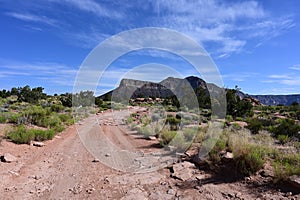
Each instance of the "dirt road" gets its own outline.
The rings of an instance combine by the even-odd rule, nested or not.
[[[220,199],[277,199],[280,194],[281,199],[290,199],[281,193],[271,190],[266,192],[261,188],[251,188],[247,182],[219,182],[211,178],[210,174],[195,168],[192,164],[186,162],[173,164],[174,170],[179,169],[178,176],[171,178],[170,169],[163,167],[172,165],[168,159],[162,160],[160,156],[156,156],[160,149],[156,147],[157,141],[142,139],[138,136],[131,134],[122,128],[122,119],[127,113],[123,111],[115,111],[114,113],[108,112],[83,121],[78,127],[79,135],[75,125],[63,132],[52,140],[46,142],[46,146],[38,147],[27,145],[19,145],[3,140],[0,146],[0,154],[9,153],[17,157],[17,162],[7,163],[0,162],[0,199],[124,199]],[[147,173],[143,173],[150,165],[155,167]],[[180,167],[184,170],[180,175]],[[297,195],[292,197],[297,199]],[[162,162],[163,166],[159,166]]]

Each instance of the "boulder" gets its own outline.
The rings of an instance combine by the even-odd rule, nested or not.
[[[195,165],[189,162],[185,161],[181,163],[177,163],[173,165],[173,169],[174,173],[172,173],[172,177],[177,178],[183,181],[185,181],[189,179],[193,176],[194,172]]]
[[[8,163],[17,161],[17,158],[14,156],[8,153],[6,153],[2,156],[1,157],[1,161],[3,162],[7,162]]]
[[[289,177],[289,182],[295,187],[300,190],[300,176],[298,175],[294,175]]]
[[[234,158],[233,153],[229,152],[226,152],[223,156],[223,158],[230,160]]]

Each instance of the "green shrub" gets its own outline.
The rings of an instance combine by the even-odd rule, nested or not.
[[[161,139],[160,144],[163,146],[169,144],[172,139],[174,138],[177,133],[176,131],[163,130],[160,136]]]
[[[288,180],[289,176],[296,175],[300,175],[300,154],[298,153],[294,154],[278,153],[276,157],[274,163],[273,161],[273,166],[275,170],[275,182]]]
[[[55,131],[53,130],[42,130],[32,129],[27,131],[32,133],[31,134],[35,135],[34,140],[39,141],[41,141],[53,139],[53,138],[55,135]]]
[[[248,145],[241,151],[237,152],[233,152],[234,156],[234,160],[238,170],[244,175],[247,176],[252,174],[256,172],[263,167],[263,165],[265,161],[266,152],[264,148],[260,146],[256,145]]]
[[[293,120],[288,119],[284,119],[284,120],[279,121],[279,125],[275,127],[273,127],[272,132],[275,136],[282,135],[286,135],[290,137],[295,136],[300,130],[300,126],[296,124]]]
[[[13,114],[8,118],[8,122],[11,123],[18,124],[19,120],[20,116],[21,118],[20,114]]]
[[[143,126],[139,128],[138,132],[144,136],[145,138],[149,138],[150,134],[151,136],[151,131],[149,126]]]
[[[288,142],[290,139],[288,135],[278,135],[277,138],[280,144],[284,144]]]
[[[23,125],[19,125],[12,130],[7,133],[6,136],[13,142],[19,144],[28,144],[32,141],[34,140],[39,141],[49,140],[53,138],[55,135],[55,130],[46,130],[32,129],[28,129]]]
[[[0,123],[5,123],[6,121],[6,117],[4,115],[0,115]]]
[[[250,118],[252,119],[248,120],[248,126],[245,128],[247,128],[254,134],[258,134],[261,129],[263,128],[263,124],[262,123],[259,119],[254,118]]]
[[[220,152],[226,148],[226,141],[225,141],[221,139],[219,139],[215,144],[215,145],[211,151],[209,152],[209,156],[210,160],[214,162],[214,163],[218,163],[221,159],[220,154]],[[213,139],[212,139],[212,140],[216,141]]]
[[[61,121],[59,117],[57,116],[59,115],[53,115],[43,118],[42,126],[44,127],[48,127],[50,128],[55,127],[61,125]]]
[[[56,112],[57,113],[62,111],[66,108],[62,105],[58,104],[53,104],[53,106],[52,104],[50,108],[51,112]]]
[[[7,137],[15,143],[20,144],[29,144],[30,142],[30,141],[34,140],[35,136],[33,132],[27,131],[26,127],[23,125],[19,125],[12,130],[7,133]]]

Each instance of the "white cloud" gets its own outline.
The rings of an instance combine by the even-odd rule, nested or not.
[[[2,61],[0,71],[1,77],[6,78],[15,78],[16,76],[25,77],[30,77],[30,79],[35,80],[33,79],[40,80],[47,80],[48,83],[53,83],[61,85],[68,85],[68,86],[74,83],[75,75],[76,77],[77,70],[66,66],[61,64],[53,63],[35,63],[31,64],[25,63],[15,63],[17,62],[9,63],[3,63]]]
[[[41,16],[25,13],[9,12],[7,12],[6,15],[10,16],[23,21],[32,22],[36,22],[46,24],[52,26],[57,26],[57,22],[58,23],[56,20],[49,18],[45,16]]]
[[[281,85],[296,86],[300,86],[300,76],[299,76],[295,74],[272,74],[274,75],[270,75],[266,77],[270,78],[261,82],[268,83],[276,83]]]
[[[72,5],[83,11],[90,12],[98,16],[112,18],[123,18],[123,17],[122,13],[116,11],[111,8],[108,8],[93,0],[61,0],[63,1],[58,0],[57,2],[64,2]]]
[[[274,74],[273,75],[269,75],[268,78],[275,79],[289,79],[292,77],[290,75],[282,74],[278,75]]]
[[[300,64],[295,64],[297,65],[293,65],[292,67],[289,67],[289,69],[300,71]]]

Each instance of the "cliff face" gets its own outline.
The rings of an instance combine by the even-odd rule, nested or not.
[[[294,95],[250,95],[254,98],[258,99],[262,104],[267,105],[278,105],[280,104],[285,105],[289,105],[293,103],[294,102],[298,102],[300,105],[300,94],[296,94]]]
[[[180,97],[187,96],[193,94],[196,88],[200,88],[207,91],[207,86],[205,82],[201,79],[197,77],[188,77],[184,79],[170,77],[158,83],[144,81],[128,79],[123,79],[120,83],[119,87],[114,90],[107,93],[101,96],[102,99],[110,99],[110,96],[114,100],[118,101],[127,100],[131,98],[136,98],[140,97],[149,98],[149,97],[166,98],[175,95],[180,98]]]
[[[129,79],[123,79],[120,83],[119,87],[99,97],[103,99],[108,100],[113,99],[113,101],[127,101],[132,98],[136,98],[141,97],[147,98],[151,97],[158,98],[164,98],[171,97],[175,95],[178,98],[184,98],[193,97],[196,95],[198,99],[209,98],[208,94],[212,97],[219,96],[219,92],[223,91],[217,86],[213,84],[206,82],[200,78],[194,76],[190,76],[183,79],[170,77],[158,83]],[[242,98],[240,99],[249,99],[254,102],[259,102],[265,105],[279,105],[277,104],[289,105],[295,101],[300,103],[300,94],[294,95],[247,95],[240,91],[236,94]],[[209,89],[210,93],[207,93]],[[205,101],[210,101],[206,99]]]

